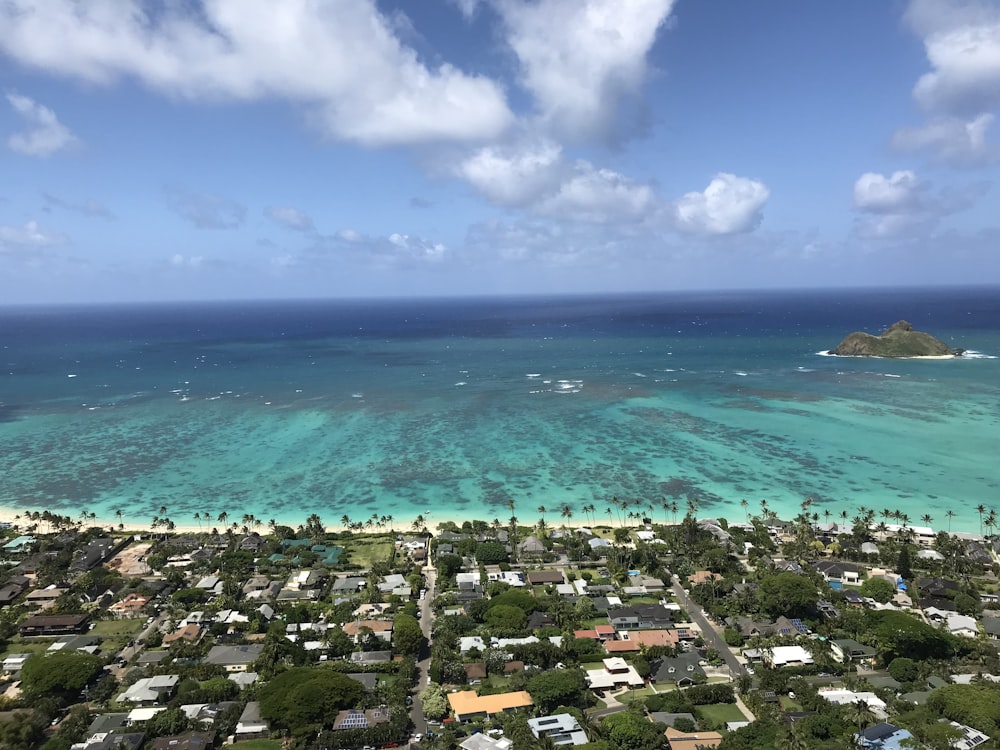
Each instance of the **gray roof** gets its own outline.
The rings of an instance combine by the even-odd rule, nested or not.
[[[217,645],[211,648],[204,661],[209,664],[220,665],[248,665],[258,660],[264,648],[262,644],[248,644],[235,646]]]

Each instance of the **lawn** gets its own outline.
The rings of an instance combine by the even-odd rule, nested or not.
[[[246,740],[235,743],[229,747],[239,750],[281,750],[282,744],[280,740],[262,739],[256,739],[254,740]]]
[[[372,563],[380,561],[388,561],[392,554],[394,545],[393,541],[387,538],[378,538],[374,539],[358,539],[344,542],[347,558],[350,564],[360,566],[363,570],[371,567]]]
[[[735,704],[725,703],[697,706],[695,712],[697,716],[718,727],[725,727],[727,722],[746,721],[746,718],[740,710]]]
[[[652,688],[647,686],[639,689],[632,690],[616,695],[617,700],[622,703],[627,704],[642,700],[651,695],[655,694]]]
[[[5,659],[9,654],[24,653],[36,654],[45,652],[56,640],[35,641],[23,642],[17,637],[8,642],[6,650],[0,653],[0,660]]]
[[[799,712],[803,710],[802,705],[794,700],[789,698],[786,696],[779,696],[779,702],[782,712]]]
[[[146,621],[139,619],[125,619],[123,620],[102,620],[94,622],[94,627],[88,634],[99,637],[103,637],[125,635],[127,636],[137,634],[143,627]]]

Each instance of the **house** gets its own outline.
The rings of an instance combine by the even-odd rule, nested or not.
[[[879,555],[879,548],[875,543],[871,542],[863,542],[860,550],[863,555]]]
[[[376,689],[378,682],[378,673],[347,673],[346,676],[360,683],[365,688],[366,692],[371,692]]]
[[[39,636],[51,636],[82,633],[88,629],[90,618],[85,614],[75,614],[71,615],[36,615],[26,618],[19,627],[19,632],[22,637]]]
[[[586,678],[588,685],[591,689],[613,689],[624,686],[635,688],[644,686],[644,680],[639,676],[634,667],[618,657],[603,659],[603,669],[586,670]]]
[[[117,539],[105,537],[94,540],[76,552],[69,568],[70,572],[81,573],[89,571],[109,559],[129,543],[130,538]]]
[[[888,723],[883,722],[867,728],[854,736],[858,746],[869,750],[904,750],[903,742],[913,737],[909,731]]]
[[[362,576],[338,576],[332,585],[331,591],[335,595],[339,593],[355,593],[366,586],[366,579]]]
[[[204,732],[188,731],[181,735],[161,737],[154,740],[150,746],[150,750],[206,750],[214,745],[216,732]]]
[[[332,728],[335,731],[357,729],[368,729],[390,720],[390,713],[387,706],[364,710],[351,709],[339,711],[334,720]]]
[[[464,750],[511,750],[513,744],[512,741],[502,736],[496,737],[482,733],[475,733],[462,741],[458,746]]]
[[[544,544],[534,536],[527,536],[518,546],[518,550],[521,556],[538,556],[544,554],[546,551]]]
[[[632,630],[644,628],[669,628],[673,626],[673,613],[665,607],[658,605],[639,605],[608,610],[608,617],[611,624],[617,630],[627,629]]]
[[[983,616],[981,622],[984,631],[989,638],[993,640],[1000,640],[1000,617],[990,616]]]
[[[5,543],[2,548],[5,553],[10,554],[18,555],[27,553],[36,544],[36,538],[28,535],[21,535],[10,541]]]
[[[953,635],[970,638],[976,638],[978,635],[978,624],[975,618],[965,615],[955,614],[947,617],[944,624],[945,628]]]
[[[700,656],[694,652],[683,652],[675,657],[661,657],[650,664],[651,670],[650,681],[659,685],[675,684],[679,687],[684,687],[705,680],[706,674],[700,664]]]
[[[250,645],[238,645],[234,646],[218,645],[212,647],[204,659],[205,663],[222,666],[228,672],[246,672],[252,664],[259,659],[264,649],[263,644],[252,644]]]
[[[824,580],[828,582],[833,581],[849,584],[859,584],[861,580],[862,571],[861,567],[852,563],[841,561],[819,561],[814,564],[814,568],[822,575]]]
[[[180,679],[176,673],[171,675],[160,675],[148,678],[141,678],[127,688],[118,698],[118,702],[127,702],[137,704],[144,704],[163,703],[171,697]]]
[[[566,581],[564,575],[558,571],[531,571],[526,573],[527,584],[531,586],[554,584],[562,584]]]
[[[952,580],[939,577],[920,577],[915,580],[914,583],[924,597],[952,599],[962,590],[958,582]]]
[[[687,579],[692,587],[721,580],[722,578],[721,574],[715,573],[705,570],[699,570],[688,576]]]
[[[561,746],[581,745],[588,743],[588,738],[585,732],[580,726],[575,717],[567,713],[552,715],[528,719],[528,725],[537,740],[547,736],[554,746]]]
[[[139,750],[145,737],[143,732],[115,732],[97,733],[89,734],[83,742],[72,745],[73,750]]]
[[[246,705],[237,723],[234,734],[237,740],[267,737],[271,731],[268,723],[262,719],[260,712],[260,704],[256,701],[250,701]]]
[[[20,671],[25,663],[32,655],[31,653],[10,653],[5,656],[2,663],[2,670],[11,673],[16,673]]]
[[[121,600],[111,605],[108,610],[119,618],[134,618],[140,615],[152,598],[135,592],[131,592]]]
[[[21,575],[17,575],[8,580],[0,589],[0,607],[6,606],[12,602],[28,588],[30,581],[27,577]]]
[[[61,588],[54,585],[51,585],[46,587],[32,590],[28,592],[25,598],[25,603],[29,606],[44,610],[52,607],[58,598],[69,590],[66,588]]]
[[[448,694],[449,703],[457,721],[462,722],[479,717],[489,717],[520,708],[526,708],[534,705],[530,694],[525,691],[510,692],[484,696],[478,696],[474,690],[456,692]]]
[[[600,537],[594,537],[586,541],[592,550],[605,550],[613,546],[612,542],[607,539]]]
[[[371,664],[386,663],[392,660],[392,651],[383,650],[381,651],[359,652],[353,652],[350,656],[351,661],[356,664]]]
[[[466,663],[464,667],[466,674],[466,679],[469,684],[477,684],[487,677],[487,671],[485,663]]]
[[[970,750],[984,744],[989,741],[989,736],[980,731],[966,725],[952,721],[948,724],[962,734],[958,738],[949,742],[950,746],[956,750]]]
[[[831,649],[833,658],[840,663],[847,662],[871,660],[875,657],[877,653],[876,649],[857,642],[856,640],[847,638],[834,640],[830,642]]]
[[[865,702],[878,718],[886,718],[886,703],[879,698],[874,692],[856,692],[844,689],[821,689],[819,693],[820,697],[832,703],[843,705],[855,704],[861,701]]]
[[[716,732],[705,731],[689,733],[680,731],[668,726],[664,733],[669,744],[670,750],[705,750],[718,747],[722,741],[722,735]]]
[[[387,642],[391,642],[392,637],[393,625],[392,621],[374,620],[356,620],[356,621],[344,624],[342,630],[358,644],[363,629],[368,629],[377,637],[383,641]]]
[[[770,662],[771,666],[775,668],[813,664],[814,660],[810,653],[804,648],[800,646],[775,646],[768,649],[764,649],[762,653],[766,661]]]
[[[203,634],[203,628],[198,622],[191,622],[184,625],[173,632],[163,637],[162,643],[168,645],[174,642],[181,641],[192,643],[197,643],[201,638]]]

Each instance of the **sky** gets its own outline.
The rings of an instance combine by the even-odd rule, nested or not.
[[[1000,282],[1000,0],[898,0],[841,2],[677,0],[6,0],[0,3],[0,303],[453,295],[974,284]]]

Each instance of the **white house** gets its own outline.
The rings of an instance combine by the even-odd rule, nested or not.
[[[957,614],[952,614],[947,617],[945,621],[945,628],[953,635],[971,638],[976,638],[979,632],[977,621],[973,617]]]
[[[619,657],[603,659],[603,669],[586,670],[586,678],[590,689],[612,689],[623,686],[634,687],[642,687],[644,683],[643,678],[639,676],[634,667]]]
[[[814,660],[812,656],[806,649],[801,646],[775,646],[762,653],[774,668],[778,668],[791,665],[800,665],[813,664]]]

